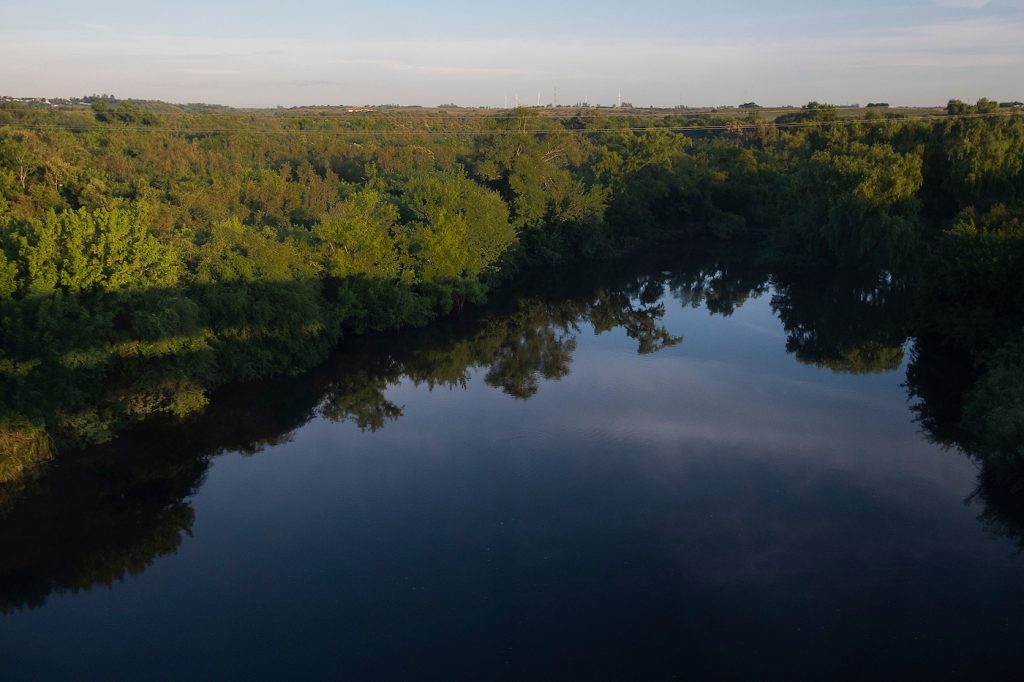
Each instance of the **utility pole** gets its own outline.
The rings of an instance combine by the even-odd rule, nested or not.
[[[516,93],[515,96],[515,108],[519,108],[519,100],[518,93]]]
[[[558,105],[558,87],[554,85],[553,94],[553,105],[556,109]]]
[[[539,108],[541,105],[541,93],[542,92],[538,91],[537,96],[537,107]]]

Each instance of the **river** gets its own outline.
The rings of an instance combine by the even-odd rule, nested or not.
[[[977,494],[979,465],[960,452],[935,444],[919,422],[906,385],[914,341],[898,332],[903,303],[879,280],[844,299],[837,283],[800,288],[780,278],[662,265],[577,286],[575,293],[506,299],[497,308],[428,329],[372,337],[342,346],[327,365],[304,376],[227,389],[191,424],[142,426],[112,444],[59,461],[33,481],[8,492],[0,520],[0,646],[4,680],[269,679],[812,679],[873,676],[923,678],[1005,676],[1019,669],[1024,631],[1024,561],[1014,540]]]

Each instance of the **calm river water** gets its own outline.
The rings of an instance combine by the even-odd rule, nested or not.
[[[840,295],[826,285],[804,288],[698,269],[619,275],[568,294],[507,302],[496,312],[429,330],[371,338],[341,349],[327,366],[305,376],[224,392],[194,425],[146,428],[101,451],[70,458],[12,496],[0,521],[4,572],[0,574],[0,677],[6,680],[273,679],[788,679],[852,677],[1000,677],[1020,670],[1024,639],[1024,558],[975,492],[979,469],[967,456],[932,444],[917,422],[905,382],[913,342],[889,328],[902,315],[884,281]]]

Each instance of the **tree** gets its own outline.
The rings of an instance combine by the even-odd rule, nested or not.
[[[398,222],[399,212],[396,206],[386,201],[384,195],[376,189],[366,188],[358,191],[336,209],[323,218],[316,226],[314,234],[326,249],[327,267],[329,274],[340,277],[356,275],[385,278],[397,278],[401,272],[401,252],[405,247],[405,234]]]
[[[509,209],[497,193],[477,185],[460,170],[424,173],[410,176],[403,200],[412,218],[412,242],[410,249],[420,278],[424,280],[446,279],[477,275],[494,262],[515,239],[515,231],[509,221]]]
[[[12,168],[21,187],[22,193],[27,192],[28,181],[35,168],[35,155],[27,135],[22,133],[0,136],[0,165]]]
[[[18,289],[18,275],[15,263],[9,262],[5,254],[0,250],[0,299],[13,295]]]
[[[313,278],[317,273],[317,267],[311,254],[299,244],[289,239],[279,239],[272,229],[245,226],[235,217],[212,225],[198,235],[198,245],[190,262],[196,281],[203,282],[271,281],[287,281]]]
[[[785,124],[789,123],[812,122],[828,122],[838,120],[838,113],[837,108],[833,105],[820,103],[816,101],[810,101],[797,112],[784,114],[776,118],[776,123],[780,123]]]
[[[71,293],[133,289],[172,285],[178,280],[180,264],[174,252],[149,233],[144,210],[99,209],[91,212],[83,210],[47,213],[42,219],[28,222],[20,246],[21,255],[25,263],[29,289],[38,293],[59,290]]]
[[[814,253],[824,253],[839,261],[855,264],[867,259],[876,259],[885,264],[902,254],[920,232],[919,203],[915,197],[922,184],[922,163],[919,155],[898,153],[890,144],[868,144],[854,142],[832,146],[813,153],[796,174],[791,202],[795,210],[795,223],[785,228]]]

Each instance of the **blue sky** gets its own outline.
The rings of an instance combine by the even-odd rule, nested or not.
[[[911,104],[940,104],[951,98],[1024,99],[1024,0],[864,0],[855,3],[802,0],[704,2],[639,0],[630,3],[525,1],[510,3],[393,1],[382,3],[180,0],[159,5],[104,1],[5,3],[0,26],[0,94],[66,96],[99,92],[172,101],[207,101],[242,106],[360,103],[499,105],[518,96],[522,103],[549,102],[557,85],[560,102],[614,103],[618,93],[636,105],[727,104],[753,100],[766,105],[799,104],[814,99],[840,103],[876,101]]]

